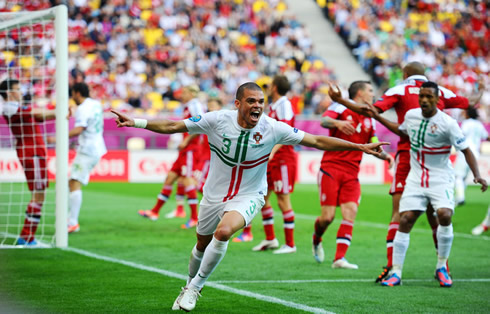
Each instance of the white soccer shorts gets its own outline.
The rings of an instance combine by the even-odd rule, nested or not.
[[[258,212],[260,212],[265,203],[264,197],[261,195],[248,195],[244,196],[240,196],[233,198],[233,199],[223,203],[209,203],[204,197],[200,204],[197,229],[197,233],[201,235],[210,235],[214,233],[225,212],[236,211],[241,214],[245,221],[245,225],[250,224],[252,220]]]
[[[78,152],[72,165],[71,170],[70,179],[76,180],[83,184],[83,185],[87,185],[89,181],[91,171],[96,165],[99,162],[100,158],[79,153]]]
[[[399,212],[412,211],[416,210],[419,211],[426,211],[427,205],[430,203],[435,210],[442,208],[448,208],[454,211],[455,204],[454,197],[454,182],[452,181],[447,183],[437,185],[436,187],[424,188],[415,185],[411,183],[407,182],[406,186],[401,198]]]

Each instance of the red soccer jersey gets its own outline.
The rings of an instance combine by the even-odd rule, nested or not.
[[[348,109],[344,106],[335,102],[327,109],[323,115],[338,120],[352,121],[352,124],[356,130],[354,134],[350,135],[347,135],[336,128],[330,130],[330,136],[335,137],[352,142],[362,144],[370,143],[372,137],[375,136],[375,120],[356,113]],[[363,154],[361,151],[327,151],[329,152],[324,152],[321,163],[321,168],[328,169],[328,164],[334,164],[339,166],[346,171],[359,172],[359,167]]]
[[[275,102],[270,105],[270,110],[268,116],[274,119],[285,123],[293,127],[295,118],[291,103],[286,96],[283,96]],[[297,156],[292,145],[282,145],[280,149],[274,154],[273,158],[269,163],[282,162],[295,162],[297,157]]]
[[[428,81],[426,77],[421,75],[415,75],[410,77],[402,83],[392,88],[388,89],[385,93],[374,105],[383,111],[383,112],[393,107],[395,108],[399,124],[403,124],[405,115],[407,111],[419,107],[418,97],[420,87],[423,83]],[[446,108],[454,108],[467,109],[469,105],[467,98],[455,94],[451,91],[443,87],[439,86],[439,101],[437,105],[438,109],[442,110]],[[409,150],[410,148],[408,137],[401,137],[397,149],[398,151],[403,150]]]
[[[203,115],[205,111],[203,106],[198,99],[194,98],[187,103],[185,105],[183,116],[184,119],[188,119],[199,115]],[[182,151],[183,152],[191,151],[191,149],[195,153],[199,153],[201,148],[202,143],[201,140],[201,136],[197,136],[192,140],[190,142]],[[183,134],[184,138],[188,137],[189,135],[187,132]]]
[[[36,121],[32,113],[32,107],[27,105],[20,105],[16,113],[9,116],[4,114],[4,117],[7,121],[10,127],[12,133],[16,139],[16,147],[18,158],[21,159],[34,156],[42,157],[46,157],[47,153],[45,145],[38,120]]]

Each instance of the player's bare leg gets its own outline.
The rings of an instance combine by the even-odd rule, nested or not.
[[[452,287],[452,280],[449,274],[447,267],[447,262],[451,249],[454,236],[453,231],[452,221],[452,217],[453,211],[448,208],[439,208],[437,211],[437,218],[440,223],[437,229],[437,240],[438,246],[437,250],[438,258],[435,275],[436,280],[438,280],[441,287]]]
[[[392,267],[393,245],[393,241],[395,237],[397,231],[399,227],[400,222],[399,205],[402,193],[396,193],[392,195],[392,214],[390,222],[386,239],[387,251],[387,262],[386,266],[384,266],[382,271],[380,275],[376,278],[375,282],[379,282],[383,280],[388,274]]]
[[[169,197],[172,192],[174,182],[180,177],[175,171],[170,171],[167,176],[165,180],[161,191],[157,197],[157,200],[154,206],[151,210],[138,210],[138,214],[151,220],[158,220],[159,212],[164,204],[166,203]]]
[[[332,265],[333,268],[358,269],[358,265],[349,263],[345,258],[345,255],[350,245],[352,237],[354,220],[357,214],[358,208],[357,203],[353,202],[348,202],[340,205],[343,219],[339,227],[337,235],[336,244],[336,252],[333,264]]]
[[[296,252],[296,247],[294,241],[294,213],[290,199],[290,194],[276,193],[277,197],[278,205],[281,211],[283,216],[284,226],[285,240],[285,244],[275,251],[274,250],[274,254],[292,253]]]
[[[192,279],[177,298],[176,302],[181,309],[188,311],[194,309],[196,302],[207,279],[216,268],[226,253],[229,240],[233,234],[245,226],[245,221],[242,215],[236,211],[229,211],[224,214],[213,235],[202,236],[198,235],[198,242],[195,249],[199,251],[204,248],[204,253],[198,270]],[[190,264],[193,262],[193,256],[192,254]]]
[[[400,219],[400,223],[398,231],[396,233],[393,243],[393,264],[392,268],[389,272],[387,278],[382,280],[381,283],[384,286],[391,286],[400,285],[401,283],[403,265],[410,240],[410,232],[419,216],[424,212],[421,211],[406,211],[401,214]]]
[[[336,206],[321,206],[321,215],[317,217],[314,226],[313,241],[312,252],[314,257],[317,262],[322,263],[324,260],[324,251],[322,245],[322,237],[329,225],[334,221],[335,215]]]
[[[68,229],[68,233],[78,232],[80,229],[79,221],[78,220],[81,207],[82,203],[82,185],[80,181],[73,179],[69,179],[69,192],[70,190],[69,199],[69,212]]]

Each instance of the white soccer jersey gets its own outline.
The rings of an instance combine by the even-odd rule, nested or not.
[[[407,179],[407,183],[414,184],[423,188],[427,188],[454,181],[454,173],[449,158],[452,144],[458,150],[462,150],[468,148],[468,144],[462,131],[455,120],[438,109],[435,115],[430,118],[423,117],[420,107],[407,111],[404,123],[398,128],[409,136],[411,157],[410,162],[411,168]]]
[[[210,169],[204,188],[204,196],[208,203],[218,203],[232,200],[237,194],[244,195],[255,195],[259,194],[265,196],[267,192],[266,172],[268,159],[273,147],[277,144],[294,145],[302,141],[305,133],[286,124],[262,115],[257,125],[251,129],[242,128],[237,123],[238,110],[221,110],[184,120],[190,134],[207,134],[211,152]]]
[[[461,128],[468,142],[470,148],[477,159],[479,158],[480,152],[481,141],[488,138],[488,133],[485,128],[483,124],[478,120],[474,119],[467,119],[462,122]]]
[[[104,155],[107,151],[103,137],[103,111],[100,102],[90,98],[86,98],[83,103],[79,105],[75,114],[76,121],[75,123],[75,127],[83,127],[86,129],[79,135],[78,144],[79,142],[78,152],[89,156],[100,157]]]

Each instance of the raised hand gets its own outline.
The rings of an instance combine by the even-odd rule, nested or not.
[[[116,115],[116,117],[115,121],[118,127],[132,127],[135,125],[134,121],[135,120],[130,117],[113,109],[111,109],[111,112]]]
[[[331,99],[336,102],[340,102],[340,101],[342,98],[341,92],[338,86],[336,85],[335,84],[335,88],[329,83],[328,82],[328,86],[329,88],[328,93]]]

